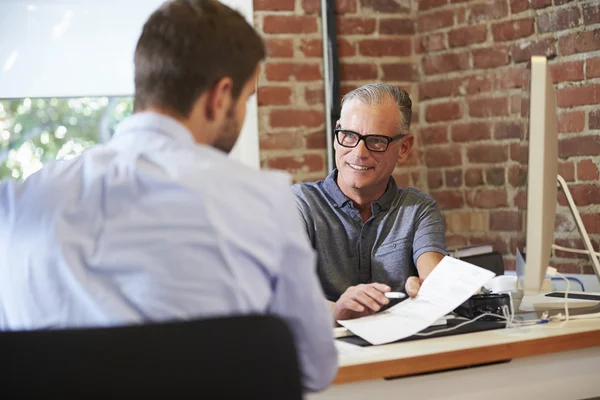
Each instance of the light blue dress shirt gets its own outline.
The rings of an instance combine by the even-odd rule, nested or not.
[[[196,144],[188,130],[175,120],[155,113],[138,113],[122,123],[108,144],[93,147],[74,160],[53,162],[21,183],[10,181],[0,182],[0,329],[7,330],[115,325],[235,314],[266,313],[281,317],[288,322],[295,335],[306,391],[321,390],[331,382],[337,370],[337,356],[333,340],[333,321],[316,274],[316,256],[307,240],[291,191],[289,176],[281,172],[253,170],[228,158],[226,154],[208,146]]]

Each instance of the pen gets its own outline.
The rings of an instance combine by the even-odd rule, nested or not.
[[[387,298],[396,299],[400,299],[406,297],[406,294],[405,294],[401,292],[387,292],[385,293],[384,293]]]

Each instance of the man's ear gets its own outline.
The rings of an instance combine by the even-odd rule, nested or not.
[[[408,134],[404,139],[401,139],[402,141],[398,155],[397,162],[399,164],[401,164],[405,162],[409,156],[411,150],[414,144],[414,137],[412,134]]]
[[[214,121],[215,119],[222,118],[222,115],[227,113],[233,102],[232,93],[233,83],[232,79],[228,77],[224,77],[215,83],[212,88],[208,90],[207,94],[206,109],[206,116],[209,121]]]

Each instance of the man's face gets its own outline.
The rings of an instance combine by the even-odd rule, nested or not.
[[[233,149],[242,129],[246,114],[246,105],[250,96],[254,94],[259,71],[259,67],[244,86],[237,100],[229,109],[222,124],[215,142],[213,145],[216,148],[228,153]]]
[[[386,186],[398,160],[399,151],[404,139],[396,140],[390,143],[385,152],[375,152],[367,150],[364,140],[360,141],[356,147],[352,148],[342,147],[334,137],[334,145],[336,152],[336,165],[338,169],[338,184],[343,191],[346,189],[361,190],[378,189]],[[344,105],[337,128],[352,131],[364,135],[374,134],[392,137],[405,132],[398,132],[398,108],[390,101],[380,105],[366,105],[354,99]]]

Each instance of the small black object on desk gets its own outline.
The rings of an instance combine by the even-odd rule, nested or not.
[[[505,305],[510,313],[511,308],[511,300],[509,295],[505,293],[497,294],[490,293],[488,294],[477,294],[472,296],[454,310],[455,313],[466,318],[471,319],[475,318],[482,314],[488,313],[495,314],[503,318],[499,318],[492,316],[487,316],[480,318],[482,320],[495,321],[503,319],[504,315],[503,308]]]

